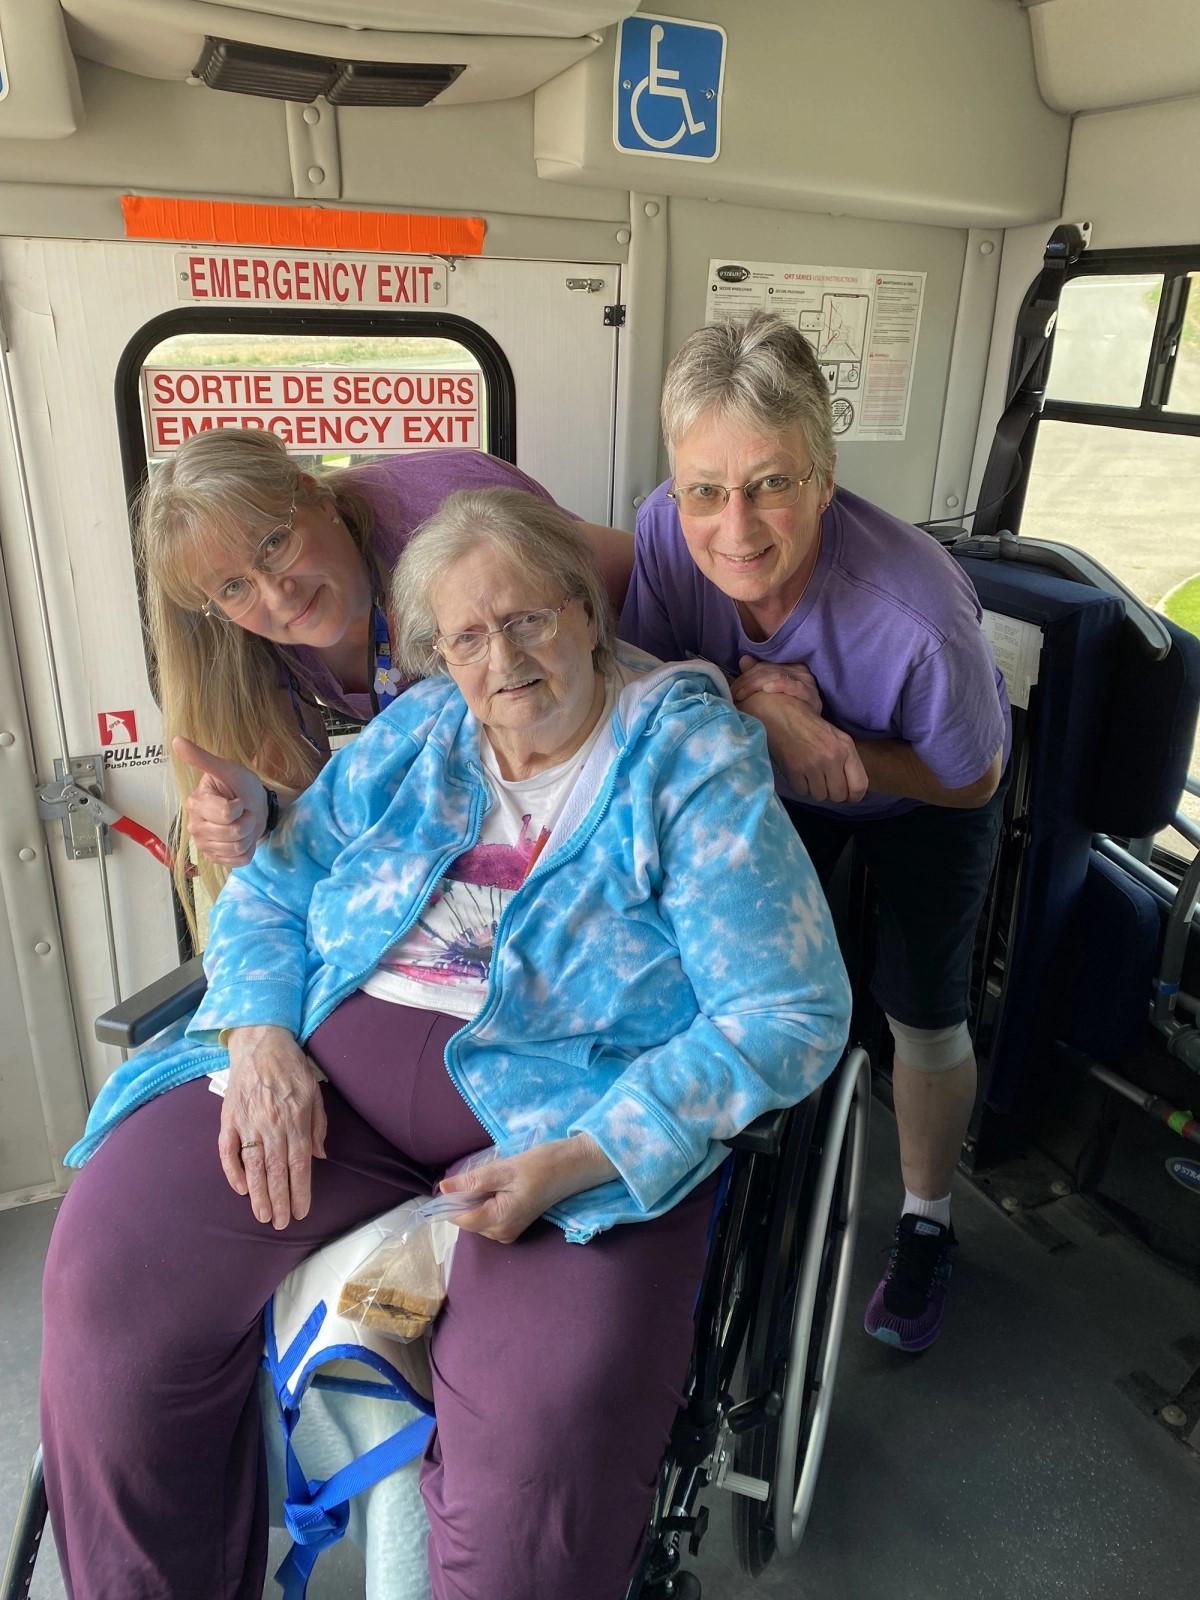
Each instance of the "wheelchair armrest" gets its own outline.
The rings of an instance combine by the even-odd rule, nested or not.
[[[781,1148],[783,1135],[790,1107],[762,1114],[731,1138],[720,1141],[732,1150],[771,1155],[777,1155]]]
[[[100,1042],[127,1049],[141,1045],[171,1023],[195,1008],[206,990],[206,980],[201,959],[198,955],[95,1019],[95,1035]]]

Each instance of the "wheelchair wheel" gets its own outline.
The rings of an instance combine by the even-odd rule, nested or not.
[[[778,1278],[774,1294],[764,1277],[764,1294],[752,1323],[746,1345],[744,1392],[753,1395],[771,1393],[780,1399],[777,1412],[738,1441],[737,1470],[770,1482],[772,1490],[764,1503],[739,1495],[734,1498],[734,1534],[739,1563],[754,1577],[766,1567],[776,1550],[787,1556],[797,1551],[809,1516],[830,1413],[847,1302],[865,1159],[870,1086],[869,1062],[864,1051],[855,1048],[823,1090],[818,1123],[798,1194],[790,1184],[781,1183],[776,1198],[777,1211],[793,1210],[793,1216],[772,1216],[771,1241]]]
[[[0,1586],[0,1600],[28,1600],[32,1584],[36,1559],[47,1517],[47,1502],[42,1469],[42,1453],[40,1444],[35,1453],[26,1482]]]

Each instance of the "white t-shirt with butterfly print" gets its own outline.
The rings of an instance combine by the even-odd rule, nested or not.
[[[531,871],[582,769],[614,709],[618,685],[610,680],[603,710],[585,744],[566,761],[529,779],[505,780],[487,737],[481,741],[483,764],[493,803],[484,818],[479,841],[452,863],[415,923],[384,955],[373,973],[360,986],[364,992],[386,1001],[472,1019],[485,1003],[495,935],[506,905]]]

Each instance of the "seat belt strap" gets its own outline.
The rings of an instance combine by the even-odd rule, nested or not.
[[[1083,232],[1076,224],[1064,224],[1055,229],[1047,245],[1042,271],[1031,298],[1018,319],[1016,344],[1005,410],[997,425],[977,498],[977,506],[972,524],[972,537],[995,534],[1019,476],[1019,459],[1031,427],[1041,415],[1045,397],[1046,359],[1058,312],[1059,301],[1067,272],[1085,248]]]

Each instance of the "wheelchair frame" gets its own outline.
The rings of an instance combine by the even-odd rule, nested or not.
[[[789,1557],[798,1549],[810,1514],[830,1413],[848,1295],[865,1160],[871,1082],[867,1053],[856,1046],[820,1090],[796,1107],[759,1120],[729,1142],[734,1153],[727,1193],[720,1213],[697,1308],[697,1334],[684,1399],[664,1458],[641,1564],[625,1600],[697,1600],[700,1581],[681,1567],[683,1537],[695,1556],[709,1522],[698,1496],[710,1485],[732,1492],[735,1542],[741,1568],[756,1577],[777,1552]]]

